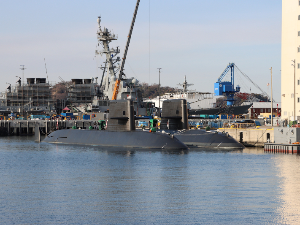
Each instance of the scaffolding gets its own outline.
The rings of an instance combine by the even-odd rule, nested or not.
[[[72,105],[88,104],[92,103],[95,95],[97,95],[99,87],[93,83],[93,79],[72,79],[72,83],[68,88],[68,101],[72,103]]]
[[[28,108],[35,107],[42,107],[49,106],[49,107],[53,106],[54,102],[51,95],[51,87],[49,83],[46,83],[46,78],[27,78],[27,84],[23,85],[21,85],[21,83],[13,89],[13,91],[8,90],[6,94],[7,104],[7,106],[18,106],[23,107],[27,106]]]

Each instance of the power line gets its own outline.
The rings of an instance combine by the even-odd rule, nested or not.
[[[149,85],[150,83],[150,0],[149,1]]]

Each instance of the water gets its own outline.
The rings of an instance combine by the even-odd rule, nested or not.
[[[292,155],[264,153],[263,149],[246,149],[242,151],[213,151],[197,149],[188,151],[173,152],[155,151],[120,151],[113,149],[94,147],[55,145],[43,143],[35,143],[31,137],[0,137],[0,218],[1,224],[297,224],[300,218],[300,196],[298,192],[300,185],[300,160],[299,155]]]

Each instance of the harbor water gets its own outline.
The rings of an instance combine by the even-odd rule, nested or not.
[[[191,149],[187,151],[155,151],[135,149],[119,149],[90,146],[58,145],[34,142],[33,137],[12,136],[0,138],[0,218],[1,224],[298,224],[300,219],[300,157],[296,154],[275,154],[266,152],[261,148],[248,148],[238,151],[220,151],[205,149]]]

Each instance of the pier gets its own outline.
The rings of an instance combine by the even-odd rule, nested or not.
[[[266,151],[276,153],[296,154],[300,154],[300,144],[283,144],[269,143],[265,143],[264,146],[264,151]]]
[[[94,126],[95,120],[0,120],[0,135],[2,136],[19,135],[34,135],[35,133],[35,129],[37,126],[40,130],[41,134],[42,134],[46,135],[55,130],[60,129],[69,129],[75,126],[77,128],[83,129],[87,129],[91,126]]]
[[[254,128],[219,128],[218,131],[227,133],[231,136],[236,140],[244,145],[244,146],[249,147],[255,147],[253,146],[259,147],[263,147],[265,142],[269,142],[273,143],[275,141],[274,134],[274,129],[271,127],[264,127],[256,128],[252,127]]]

